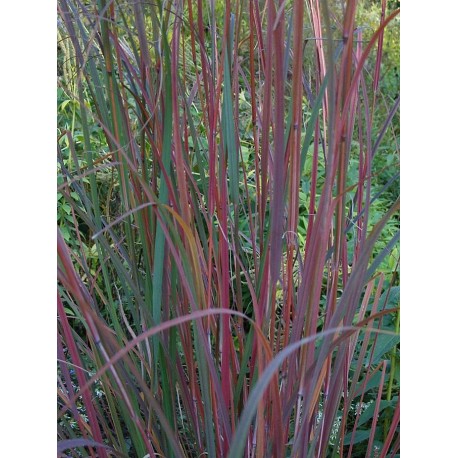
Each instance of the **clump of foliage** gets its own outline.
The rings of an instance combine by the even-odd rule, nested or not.
[[[357,22],[363,16],[356,2],[306,1],[134,2],[59,0],[58,181],[58,456],[127,457],[320,457],[399,456],[399,306],[398,95],[384,92],[384,32],[399,14],[383,0],[375,29],[368,34]]]

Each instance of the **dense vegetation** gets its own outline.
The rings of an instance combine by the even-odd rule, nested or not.
[[[194,1],[134,2],[58,0],[58,456],[183,457],[374,457],[399,456],[399,29],[398,2],[388,1]]]

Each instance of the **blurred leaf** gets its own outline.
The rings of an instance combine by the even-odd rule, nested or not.
[[[371,360],[371,364],[377,364],[382,358],[386,354],[400,342],[400,336],[396,335],[392,336],[390,335],[381,334],[377,336],[377,340],[375,345],[373,357]],[[370,355],[366,356],[366,364],[368,364]]]
[[[358,424],[361,425],[372,419],[375,409],[376,403],[372,402],[363,412],[360,416],[359,419]],[[393,410],[397,402],[398,397],[394,397],[391,401],[385,400],[381,400],[380,403],[379,413],[380,413],[385,409],[392,406]]]
[[[400,303],[400,286],[392,286],[394,287],[387,288],[381,295],[379,300],[377,304],[377,311],[379,311],[383,308],[390,309],[397,308]],[[373,303],[370,303],[368,307],[368,311],[372,311]]]
[[[353,439],[352,438],[353,432],[346,434],[344,438],[344,445],[357,444],[369,439],[371,433],[370,429],[366,430],[359,430],[355,432]]]

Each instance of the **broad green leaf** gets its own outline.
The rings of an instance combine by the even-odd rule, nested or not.
[[[382,334],[377,336],[373,357],[371,360],[371,364],[376,364],[382,359],[383,355],[387,353],[400,342],[400,335],[388,335]],[[366,359],[366,365],[369,361],[369,354]]]
[[[364,441],[368,439],[370,435],[371,431],[370,429],[366,430],[362,430],[356,431],[354,435],[353,440],[352,439],[353,432],[348,433],[344,438],[344,445],[356,444]]]
[[[364,411],[363,411],[359,418],[358,425],[362,425],[373,418],[374,413],[376,404],[374,400]],[[385,400],[381,400],[380,402],[379,413],[381,412],[388,407],[392,407],[394,408],[397,402],[398,397],[394,397],[391,401]]]

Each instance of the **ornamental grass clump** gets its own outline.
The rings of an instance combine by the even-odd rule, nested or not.
[[[384,66],[384,32],[397,24],[398,12],[381,0],[379,26],[370,32],[357,22],[363,3],[319,1],[134,2],[59,0],[58,187],[58,456],[125,457],[382,457],[399,455],[399,303],[398,98],[382,92],[382,81],[391,69]]]

